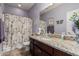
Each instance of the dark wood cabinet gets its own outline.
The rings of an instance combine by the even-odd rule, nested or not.
[[[52,48],[52,47],[45,44],[30,37],[30,51],[33,56],[70,56],[70,54],[68,54],[65,52],[59,50],[55,48]]]
[[[64,52],[57,49],[54,49],[54,56],[71,56],[71,55]]]
[[[30,51],[33,56],[34,54],[34,50],[33,41],[35,41],[31,39],[30,42]]]
[[[40,56],[42,53],[42,51],[36,46],[34,46],[34,55],[36,56]]]

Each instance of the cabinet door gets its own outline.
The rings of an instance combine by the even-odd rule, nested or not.
[[[34,46],[34,55],[37,56],[42,56],[42,52],[38,47]]]
[[[54,50],[54,56],[70,56],[70,55],[62,51],[55,49]]]
[[[47,54],[47,53],[43,51],[42,54],[42,56],[49,56],[49,54]]]
[[[52,48],[49,46],[40,42],[36,41],[34,41],[34,44],[38,46],[42,51],[50,55],[53,55],[53,48]]]
[[[49,54],[43,51],[36,46],[34,46],[34,55],[37,56],[49,56]]]

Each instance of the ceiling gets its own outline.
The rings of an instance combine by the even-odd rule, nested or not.
[[[41,15],[48,12],[62,4],[63,3],[53,3],[53,5],[50,5],[42,11],[40,13]]]
[[[17,8],[20,8],[27,11],[28,10],[34,5],[34,3],[7,3],[4,5]],[[18,7],[18,4],[19,4],[23,5],[20,7]]]
[[[5,3],[5,6],[14,7],[14,8],[18,8],[22,9],[26,11],[30,10],[30,9],[35,3]],[[62,4],[63,3],[53,3],[53,5],[50,5],[46,8],[40,12],[41,15],[48,12],[53,9]],[[23,6],[19,7],[18,7],[18,4],[21,4]]]

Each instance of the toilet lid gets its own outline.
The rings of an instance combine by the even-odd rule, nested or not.
[[[28,42],[24,42],[23,45],[29,45],[30,43],[30,41],[26,41]]]
[[[22,44],[18,44],[17,43],[16,48],[20,49],[24,46]]]

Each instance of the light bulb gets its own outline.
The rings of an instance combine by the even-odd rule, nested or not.
[[[18,7],[21,7],[23,5],[19,4],[18,3]]]

